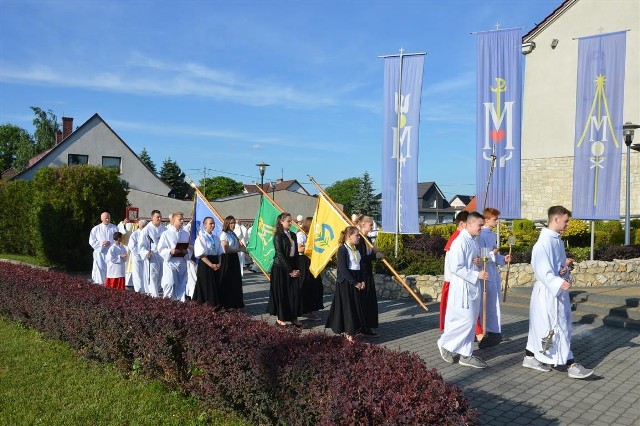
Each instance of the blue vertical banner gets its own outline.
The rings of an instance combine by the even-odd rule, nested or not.
[[[418,157],[420,112],[423,72],[424,54],[395,56],[385,58],[384,73],[384,123],[382,177],[382,227],[385,232],[394,233],[419,233],[417,184],[418,180]]]
[[[522,38],[520,29],[510,29],[477,33],[477,95],[476,140],[476,185],[477,207],[480,212],[485,207],[498,208],[503,218],[521,218],[521,121],[522,99],[522,57],[521,50]]]
[[[215,225],[213,232],[214,235],[220,236],[222,231],[223,223],[220,215],[201,194],[200,191],[196,191],[194,199],[194,210],[192,220],[191,229],[190,244],[193,245],[198,234],[202,227],[202,223],[206,217],[213,217]]]
[[[592,36],[579,39],[577,81],[572,210],[574,217],[584,219],[620,219],[621,158],[622,154],[623,109],[625,66],[626,31]]]

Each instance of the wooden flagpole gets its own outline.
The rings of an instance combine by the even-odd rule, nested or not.
[[[254,183],[254,184],[260,191],[264,197],[266,197],[282,214],[285,210],[272,198],[264,191],[258,183]],[[300,231],[307,233],[303,230],[301,228],[298,224],[296,224],[296,228]]]
[[[426,312],[428,309],[421,299],[400,276],[386,259],[381,259],[384,264],[392,273],[395,279],[406,288],[408,291]],[[332,206],[348,223],[353,224],[353,223],[339,207],[335,203],[331,198],[324,190],[314,179],[314,178],[308,175],[310,180],[318,189],[326,199]],[[366,237],[364,240],[369,247],[373,247],[373,244]]]

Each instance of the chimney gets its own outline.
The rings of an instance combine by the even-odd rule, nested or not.
[[[55,134],[55,143],[56,145],[60,143],[62,140],[62,131],[58,130]]]
[[[62,140],[66,139],[73,131],[73,118],[67,117],[62,117],[63,126],[62,133]]]

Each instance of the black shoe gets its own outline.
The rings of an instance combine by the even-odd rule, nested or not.
[[[367,336],[372,337],[376,337],[379,335],[376,332],[370,329],[366,329],[366,330],[361,331],[361,334]]]

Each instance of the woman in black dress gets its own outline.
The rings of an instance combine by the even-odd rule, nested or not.
[[[219,237],[213,234],[215,223],[212,217],[206,217],[203,222],[203,228],[200,232],[194,243],[194,256],[199,259],[197,269],[197,276],[193,298],[196,301],[200,303],[206,303],[215,308],[220,305],[220,297],[219,293],[220,279],[220,256],[222,253],[222,249]]]
[[[301,313],[307,315],[307,319],[313,321],[321,321],[321,317],[315,312],[324,309],[323,300],[323,285],[321,276],[316,277],[309,271],[310,263],[310,258],[304,254],[306,246],[310,226],[313,218],[307,216],[300,225],[300,231],[296,233],[299,255],[299,265],[300,275],[299,279],[300,289]]]
[[[362,293],[360,301],[363,305],[363,310],[365,317],[365,325],[361,333],[368,336],[378,336],[372,328],[378,328],[378,304],[373,271],[373,261],[384,257],[382,253],[378,251],[376,247],[367,243],[368,235],[373,229],[373,217],[362,215],[358,215],[354,221],[362,235],[358,243],[358,249],[361,255],[361,267],[366,287]]]
[[[275,252],[270,278],[270,287],[267,313],[277,316],[277,324],[284,326],[287,320],[297,327],[303,327],[297,318],[300,314],[300,299],[298,279],[299,275],[298,262],[298,252],[295,234],[289,230],[293,219],[289,213],[283,212],[278,216],[273,241]]]
[[[336,287],[327,322],[325,328],[331,328],[335,334],[344,334],[345,338],[351,343],[355,341],[355,335],[365,327],[364,313],[362,307],[362,303],[359,303],[360,292],[364,291],[366,287],[360,264],[361,256],[357,248],[360,237],[358,228],[354,226],[348,226],[342,232],[339,240],[340,245],[337,251],[337,272]]]
[[[220,282],[220,295],[222,307],[226,309],[240,309],[245,307],[243,300],[242,279],[242,272],[238,254],[245,251],[245,246],[237,237],[234,232],[236,221],[233,216],[228,216],[224,219],[222,232],[220,237],[222,249],[224,254],[221,255]]]

